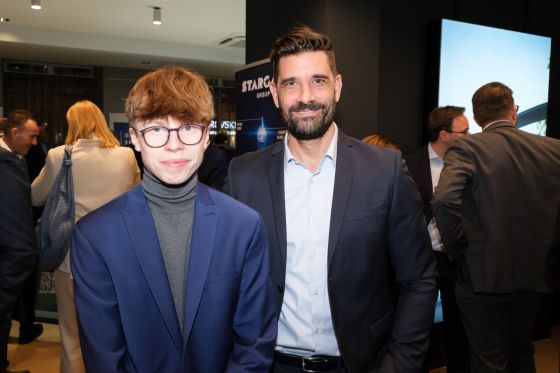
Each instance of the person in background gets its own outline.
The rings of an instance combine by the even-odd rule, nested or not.
[[[449,145],[444,156],[444,166],[433,197],[432,208],[443,243],[451,259],[459,264],[455,294],[470,346],[471,372],[535,372],[531,339],[542,295],[553,291],[552,276],[546,265],[551,248],[558,248],[558,213],[560,204],[560,140],[530,134],[516,128],[518,107],[515,103],[512,90],[501,82],[491,82],[480,87],[472,97],[474,120],[483,128],[481,133],[458,138]]]
[[[149,73],[136,82],[127,99],[125,109],[130,125],[131,140],[142,156],[145,170],[141,185],[82,219],[75,228],[72,258],[72,269],[76,285],[76,301],[84,359],[88,372],[156,372],[169,373],[188,372],[213,373],[270,372],[276,333],[273,292],[270,280],[267,239],[262,220],[256,212],[227,196],[197,181],[197,172],[209,141],[210,121],[215,112],[210,88],[201,76],[182,67],[168,66]]]
[[[418,187],[424,206],[423,210],[431,240],[438,269],[437,286],[440,293],[445,337],[445,348],[447,348],[447,369],[448,373],[470,372],[468,341],[461,320],[455,297],[456,269],[447,254],[446,248],[442,241],[432,210],[431,203],[433,192],[438,183],[441,171],[444,165],[443,158],[446,150],[453,142],[469,133],[469,125],[468,120],[464,114],[464,107],[446,106],[433,109],[428,116],[428,125],[429,143],[413,152],[404,155],[408,168]],[[429,370],[427,359],[423,368],[424,373]]]
[[[127,148],[118,146],[118,142],[109,130],[103,114],[94,103],[84,100],[73,104],[67,112],[68,132],[65,143],[72,146],[72,166],[76,220],[78,221],[87,214],[137,185],[140,181],[140,173],[132,151]],[[54,273],[59,327],[61,338],[61,373],[79,373],[85,371],[81,354],[74,300],[73,280],[70,271],[70,255],[73,249],[71,248],[64,261]],[[32,184],[32,205],[41,206],[45,204],[61,166],[64,153],[65,144],[49,150],[44,168]]]
[[[24,285],[21,296],[19,298],[14,309],[13,319],[17,320],[20,324],[18,342],[20,344],[26,344],[31,342],[40,336],[43,332],[43,327],[40,323],[35,323],[35,309],[37,296],[39,276],[39,272],[36,267]],[[36,119],[40,129],[37,139],[37,144],[32,145],[25,157],[30,182],[33,182],[40,172],[45,163],[47,151],[45,147],[46,135],[46,126],[48,125],[40,120]],[[42,212],[42,207],[38,207],[32,206],[34,223],[36,223]]]
[[[274,77],[269,87],[275,104],[281,111],[289,132],[284,140],[259,151],[244,154],[233,159],[230,164],[226,189],[230,195],[261,213],[270,239],[271,266],[279,328],[273,369],[275,373],[308,371],[325,372],[418,372],[427,351],[436,298],[435,283],[436,269],[417,190],[398,152],[387,148],[372,146],[344,134],[333,120],[342,87],[342,77],[337,71],[332,43],[327,36],[302,25],[276,40],[270,54]]]
[[[220,147],[210,141],[204,153],[204,159],[198,170],[198,177],[201,182],[209,186],[221,191],[225,184],[229,162],[226,152]]]
[[[36,142],[36,137],[39,131],[36,121],[28,111],[22,110],[15,110],[2,123],[4,135],[0,140],[0,275],[0,373],[30,373],[22,370],[18,372],[8,370],[7,347],[11,325],[12,313],[17,300],[21,294],[23,287],[36,265],[37,255],[37,244],[31,207],[30,187],[25,162],[23,158],[32,144]]]
[[[362,138],[362,141],[369,144],[388,148],[396,150],[400,150],[400,146],[392,139],[386,136],[377,134],[372,134],[374,135],[368,135]]]
[[[28,111],[24,110],[14,110],[6,120],[4,124],[6,131],[4,138],[0,140],[0,146],[15,153],[24,161],[28,175],[28,184],[31,179],[31,170],[27,165],[27,160],[29,156],[37,146],[39,140],[40,132],[38,125],[39,121]],[[32,341],[42,334],[43,330],[43,325],[35,323],[35,304],[38,282],[38,275],[36,269],[28,276],[21,293],[16,303],[12,317],[20,323],[19,328],[19,334],[18,343],[25,344]],[[35,223],[35,211],[33,210]]]
[[[226,152],[228,161],[228,165],[229,165],[229,161],[234,157],[234,150],[231,146],[229,142],[229,136],[227,131],[223,129],[219,129],[214,138],[214,144],[222,149]]]

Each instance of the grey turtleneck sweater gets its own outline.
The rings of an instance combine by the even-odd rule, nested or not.
[[[184,296],[186,279],[191,241],[194,216],[197,178],[196,173],[184,183],[179,185],[166,185],[145,170],[142,184],[143,192],[148,202],[149,207],[152,214],[171,290],[179,323],[182,331],[184,314]]]

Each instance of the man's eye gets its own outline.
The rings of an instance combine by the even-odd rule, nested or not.
[[[292,87],[296,85],[295,81],[287,81],[282,84],[285,87]]]
[[[156,126],[155,127],[151,127],[147,129],[147,132],[160,133],[164,132],[166,130],[162,127]]]
[[[316,78],[318,79],[314,79],[313,82],[316,85],[321,85],[326,83],[326,80],[322,78]]]

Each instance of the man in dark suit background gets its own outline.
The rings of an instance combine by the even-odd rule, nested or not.
[[[13,318],[20,322],[18,344],[26,344],[31,342],[40,336],[43,332],[43,325],[35,322],[35,310],[40,272],[36,267],[24,285],[22,293],[15,306]],[[36,117],[33,117],[40,129],[36,144],[32,145],[25,156],[25,160],[30,183],[38,176],[45,163],[48,150],[48,135],[47,130],[48,124],[43,122]],[[32,206],[33,218],[34,224],[40,217],[44,207]]]
[[[271,53],[274,78],[270,88],[275,103],[281,110],[288,129],[286,139],[257,152],[245,154],[231,160],[226,190],[234,197],[260,212],[264,219],[270,243],[271,267],[279,324],[274,373],[305,371],[328,372],[418,372],[427,349],[435,302],[435,266],[418,193],[398,151],[369,145],[343,134],[333,120],[336,104],[340,98],[342,79],[336,69],[334,53],[329,38],[306,27],[298,27],[276,41]]]
[[[36,265],[37,248],[31,208],[30,185],[23,159],[16,154],[0,146],[0,212],[0,276],[0,373],[8,372],[7,346],[11,325],[11,319],[14,305],[21,292],[24,283]],[[11,129],[7,127],[4,136],[10,136]],[[16,149],[19,145],[12,143]]]
[[[428,118],[428,130],[430,142],[425,146],[421,147],[415,151],[404,155],[408,168],[418,187],[424,206],[423,212],[427,223],[438,270],[437,287],[440,292],[445,336],[445,348],[447,348],[447,372],[451,373],[462,372],[469,373],[469,355],[467,338],[461,320],[455,298],[454,290],[456,279],[456,267],[449,259],[432,212],[431,201],[434,189],[437,185],[443,165],[443,157],[446,150],[453,141],[469,133],[469,126],[468,119],[464,116],[464,107],[446,106],[436,108],[431,111]],[[428,371],[428,360],[424,365],[423,371]]]
[[[542,294],[553,291],[546,264],[551,247],[558,247],[558,230],[557,217],[560,201],[560,141],[526,133],[516,128],[518,107],[514,102],[512,89],[501,83],[493,82],[480,87],[472,97],[474,119],[483,129],[482,133],[457,139],[449,147],[444,158],[445,165],[434,195],[433,208],[443,241],[452,259],[458,262],[458,278],[456,288],[456,297],[471,348],[471,371],[476,372],[535,372],[531,337]]]

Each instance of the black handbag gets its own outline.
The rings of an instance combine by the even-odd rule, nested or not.
[[[59,267],[63,261],[70,247],[75,218],[75,206],[72,173],[72,163],[71,158],[72,146],[66,146],[61,167],[50,192],[41,217],[36,227],[39,252],[38,266],[41,271],[53,271]]]

